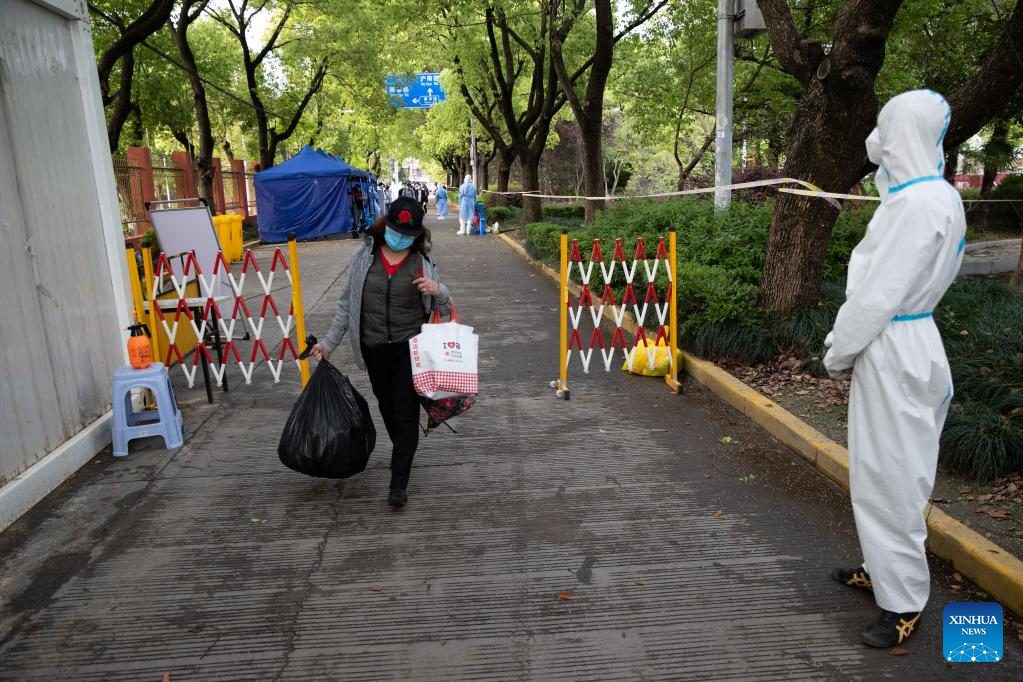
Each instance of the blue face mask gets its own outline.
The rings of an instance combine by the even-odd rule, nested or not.
[[[390,248],[395,251],[403,251],[410,248],[414,242],[415,238],[411,236],[401,234],[389,227],[385,227],[385,241]]]

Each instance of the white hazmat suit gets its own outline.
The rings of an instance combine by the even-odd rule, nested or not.
[[[934,485],[940,436],[953,392],[951,376],[941,338],[932,313],[957,274],[965,245],[965,216],[959,193],[943,179],[943,140],[952,112],[942,96],[932,91],[920,90],[900,94],[889,101],[880,112],[877,126],[866,141],[869,159],[879,166],[876,176],[882,200],[863,239],[852,253],[848,270],[847,300],[839,311],[824,362],[832,376],[853,367],[849,412],[849,457],[851,498],[864,561],[879,608],[898,613],[922,612],[929,595],[929,574],[924,544],[928,533],[923,513]]]

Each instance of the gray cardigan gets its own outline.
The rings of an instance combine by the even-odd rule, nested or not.
[[[339,346],[346,332],[351,332],[351,341],[355,362],[361,368],[365,368],[360,342],[361,324],[362,296],[366,278],[373,261],[372,242],[367,242],[353,254],[348,267],[348,279],[339,299],[335,316],[326,337],[321,341],[324,348],[331,353]],[[431,260],[424,254],[422,259],[424,276],[438,283],[439,289],[437,296],[423,295],[422,300],[425,315],[429,315],[436,309],[442,316],[449,315],[451,311],[451,303],[448,289],[440,280],[438,272]]]

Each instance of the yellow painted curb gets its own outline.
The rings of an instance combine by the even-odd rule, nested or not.
[[[776,439],[813,464],[822,473],[848,491],[848,451],[800,419],[714,364],[683,351],[683,370],[734,408],[762,427]],[[926,513],[929,532],[927,545],[930,552],[951,564],[956,571],[969,578],[1006,608],[1023,616],[1023,561],[936,507],[928,506]],[[533,266],[557,283],[561,278],[557,271],[529,255],[522,245],[500,233],[499,238],[511,247]],[[621,326],[634,335],[637,325],[632,314],[627,312]],[[577,296],[582,287],[569,283],[572,294]],[[612,312],[605,309],[605,317],[613,320]]]

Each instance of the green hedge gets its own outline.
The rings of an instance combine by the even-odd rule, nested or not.
[[[599,213],[591,226],[569,226],[569,239],[579,239],[582,258],[588,260],[594,238],[601,240],[604,257],[609,259],[615,238],[622,238],[627,259],[633,256],[636,238],[642,236],[651,257],[659,237],[675,226],[678,246],[680,331],[684,347],[701,356],[763,363],[785,352],[802,352],[805,370],[821,377],[825,373],[820,357],[824,340],[844,299],[844,277],[850,253],[863,235],[875,207],[842,210],[828,246],[821,301],[814,307],[786,317],[771,314],[755,306],[774,203],[754,204],[734,201],[726,215],[715,211],[712,202],[700,198],[666,202],[622,202]],[[1023,334],[1023,303],[1000,283],[982,280],[956,282],[935,314],[952,364],[957,392],[942,439],[942,461],[982,481],[1023,468]],[[561,224],[545,222],[525,226],[526,247],[535,257],[557,265]],[[625,282],[619,271],[612,284],[619,299]],[[664,292],[667,283],[661,270],[657,289]]]
[[[485,207],[485,214],[488,225],[497,222],[507,222],[511,220],[516,220],[521,214],[521,209],[513,206],[503,205],[498,206]]]
[[[585,209],[584,205],[578,204],[567,204],[565,205],[542,205],[541,210],[542,217],[545,221],[554,218],[575,218],[580,219],[584,218],[585,213]]]

